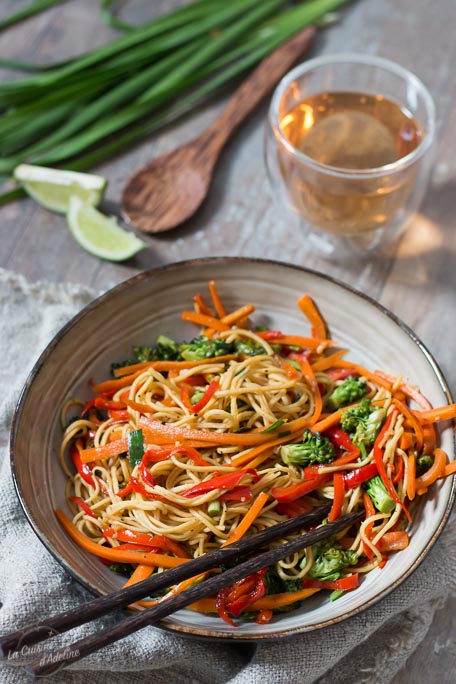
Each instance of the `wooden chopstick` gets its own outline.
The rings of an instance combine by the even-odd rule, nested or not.
[[[319,527],[293,540],[267,551],[236,566],[190,587],[181,593],[158,602],[153,606],[121,621],[116,625],[97,632],[76,642],[51,652],[45,660],[39,659],[26,666],[27,672],[34,677],[41,677],[49,675],[63,667],[127,636],[146,626],[153,624],[170,614],[203,598],[217,593],[220,589],[268,566],[349,526],[364,516],[364,511],[359,511],[342,517],[335,521]]]
[[[115,608],[128,605],[138,600],[163,590],[200,573],[223,564],[263,546],[277,538],[285,537],[292,532],[324,518],[329,512],[331,505],[329,502],[295,518],[290,519],[200,557],[189,561],[175,568],[170,569],[130,586],[85,603],[78,607],[52,617],[42,622],[0,637],[0,654],[6,656],[14,652],[18,647],[29,646],[44,640],[55,634],[59,634],[99,617]]]

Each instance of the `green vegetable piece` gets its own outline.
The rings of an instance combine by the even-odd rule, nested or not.
[[[275,430],[282,426],[284,424],[284,420],[280,420],[282,419],[276,421],[269,426],[260,432],[263,433],[267,433]]]
[[[191,396],[190,400],[190,404],[192,405],[196,405],[204,395],[206,393],[203,391],[195,391],[193,395]]]
[[[342,416],[341,423],[342,429],[346,432],[352,435],[352,442],[363,451],[363,447],[370,447],[374,443],[386,416],[386,409],[374,406],[369,399],[364,398],[359,405],[344,411]]]
[[[380,475],[376,475],[376,476],[368,480],[366,490],[370,497],[376,509],[382,513],[389,513],[394,510],[396,504],[395,503],[388,493]]]
[[[299,444],[290,444],[282,446],[280,450],[280,455],[284,463],[288,465],[296,465],[305,466],[316,463],[322,464],[331,462],[335,459],[336,455],[335,447],[329,439],[318,432],[314,434],[309,430],[306,430],[303,435],[303,441]]]
[[[334,581],[340,578],[343,570],[347,567],[354,565],[358,562],[358,557],[356,553],[350,550],[343,550],[341,546],[331,538],[313,545],[314,560],[307,576],[320,581]]]
[[[152,351],[153,353],[152,347],[148,346],[136,346],[133,350],[137,359],[137,362],[142,363],[150,361],[152,357]]]
[[[334,601],[341,597],[345,592],[343,591],[345,590],[335,590],[330,593],[329,598],[330,601]]]
[[[422,455],[417,457],[416,464],[416,475],[419,476],[423,475],[433,464],[433,457],[429,455]]]
[[[111,571],[122,575],[128,577],[132,576],[133,570],[133,565],[124,563],[114,563],[107,566]]]
[[[133,468],[140,463],[144,455],[144,446],[143,433],[141,429],[130,432],[128,438],[128,451],[130,464],[131,468]]]
[[[234,352],[239,355],[255,356],[260,355],[265,355],[266,351],[262,345],[257,344],[252,340],[248,338],[243,338],[234,342]]]
[[[208,507],[207,511],[209,515],[214,516],[219,514],[221,510],[221,505],[219,500],[215,500],[208,503]]]
[[[335,388],[331,394],[325,401],[325,409],[328,411],[333,412],[344,406],[352,403],[365,396],[367,392],[367,384],[365,379],[354,376],[349,376],[339,385]]]
[[[183,359],[190,361],[200,360],[229,354],[233,352],[233,345],[222,340],[208,338],[204,336],[193,339],[190,343],[184,343],[180,345],[180,353]]]

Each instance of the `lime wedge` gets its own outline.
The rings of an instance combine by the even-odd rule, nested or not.
[[[137,238],[133,233],[123,230],[118,224],[114,217],[107,217],[91,206],[83,203],[79,197],[72,195],[69,199],[69,206],[67,214],[67,220],[70,231],[77,242],[87,251],[97,257],[112,261],[122,261],[131,257],[146,246],[144,242]]]
[[[14,177],[21,183],[28,194],[41,205],[51,210],[61,213],[67,213],[70,196],[76,195],[87,205],[97,206],[101,200],[107,184],[106,180],[100,176],[25,164],[21,164],[14,170]]]

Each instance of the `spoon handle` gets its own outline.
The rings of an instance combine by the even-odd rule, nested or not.
[[[219,152],[234,131],[257,106],[261,101],[274,87],[280,79],[290,69],[300,56],[306,52],[310,45],[315,34],[315,28],[310,26],[299,33],[278,48],[265,58],[253,72],[242,84],[229,101],[222,113],[202,136],[205,143],[206,153],[209,149],[215,155]]]

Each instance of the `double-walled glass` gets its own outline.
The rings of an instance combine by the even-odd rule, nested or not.
[[[300,218],[314,246],[329,255],[373,250],[391,241],[417,209],[425,191],[431,166],[435,124],[434,104],[428,91],[418,78],[403,68],[387,60],[372,56],[342,54],[310,60],[296,67],[283,78],[276,89],[271,102],[266,140],[266,164],[273,188]],[[321,93],[334,93],[334,91],[356,93],[386,98],[411,114],[420,126],[422,138],[413,151],[391,163],[373,168],[344,168],[327,165],[305,154],[291,143],[281,124],[288,113],[300,103]]]

